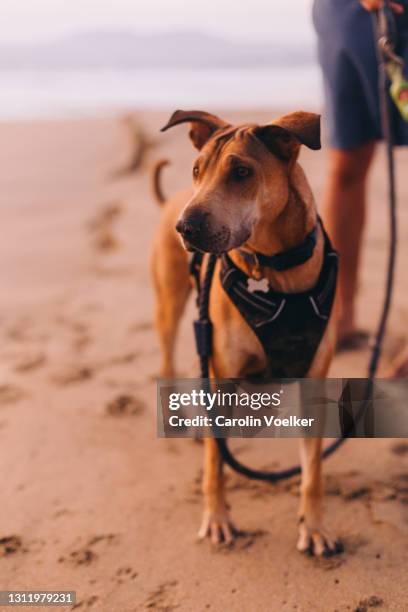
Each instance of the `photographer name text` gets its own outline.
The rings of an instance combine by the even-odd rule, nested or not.
[[[214,418],[206,416],[199,415],[191,418],[187,417],[181,417],[177,415],[173,415],[169,417],[168,422],[171,427],[210,427],[214,426],[221,427],[245,427],[249,428],[256,427],[311,427],[315,419],[298,417],[293,415],[283,418],[275,417],[274,415],[268,416],[265,415],[261,418],[251,415],[247,415],[243,417],[233,417],[231,418],[220,415]]]

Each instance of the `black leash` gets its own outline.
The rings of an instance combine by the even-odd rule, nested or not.
[[[375,29],[378,45],[379,79],[379,90],[382,130],[386,146],[388,181],[390,244],[388,259],[384,302],[369,362],[367,385],[364,398],[354,422],[343,432],[343,436],[336,440],[322,451],[323,460],[333,454],[350,436],[363,415],[372,396],[373,384],[379,363],[392,297],[397,246],[397,224],[394,156],[390,112],[390,102],[387,91],[386,57],[389,53],[393,53],[394,45],[394,35],[395,29],[389,2],[385,0],[383,8],[375,18]],[[211,322],[209,318],[209,301],[211,285],[217,258],[215,254],[209,254],[203,285],[200,288],[198,299],[199,309],[199,320],[194,322],[196,339],[200,360],[201,376],[205,385],[209,388],[209,359],[211,354],[212,334]],[[238,461],[231,452],[226,438],[215,438],[221,455],[226,464],[239,473],[252,479],[267,481],[272,483],[301,474],[301,465],[296,465],[280,471],[272,472],[253,469]]]
[[[199,319],[194,322],[194,329],[197,349],[199,354],[201,376],[204,380],[209,378],[209,359],[211,354],[212,340],[212,324],[209,317],[209,300],[212,280],[217,259],[215,254],[209,255],[203,283],[200,289],[198,299]]]
[[[394,281],[394,276],[397,248],[397,205],[393,137],[391,125],[391,111],[390,100],[387,94],[387,79],[386,60],[389,55],[394,56],[394,49],[396,34],[395,21],[390,7],[389,0],[384,0],[383,8],[374,19],[374,32],[376,32],[378,42],[377,49],[379,69],[379,92],[381,119],[383,135],[386,145],[386,150],[388,181],[389,220],[390,244],[387,268],[386,285],[384,303],[372,352],[368,373],[369,378],[374,379],[380,357],[382,343],[385,333],[387,321],[391,303]]]

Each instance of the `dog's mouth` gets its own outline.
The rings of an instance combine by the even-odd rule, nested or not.
[[[200,237],[193,241],[187,239],[182,236],[182,242],[185,249],[189,252],[194,252],[211,253],[217,255],[221,255],[241,246],[250,238],[251,232],[248,230],[243,229],[237,235],[231,235],[231,233],[226,227],[225,230],[221,230],[216,234],[204,239]]]
[[[229,229],[224,226],[222,229],[215,233],[209,235],[203,232],[201,232],[194,237],[194,239],[182,237],[182,241],[185,249],[190,252],[194,252],[197,251],[207,253],[212,253],[218,255],[226,252],[231,249],[231,233]]]
[[[206,253],[210,253],[218,255],[221,255],[231,249],[226,248],[225,249],[219,248],[205,248],[194,245],[183,239],[182,238],[183,245],[186,251],[193,253],[197,252]]]
[[[199,249],[191,243],[188,241],[182,238],[181,238],[183,245],[186,251],[191,252],[200,252],[200,249]]]

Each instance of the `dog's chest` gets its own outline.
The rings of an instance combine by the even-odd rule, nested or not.
[[[258,281],[248,278],[244,272],[237,267],[226,254],[223,258],[220,274],[220,281],[225,292],[258,340],[257,346],[261,345],[264,354],[265,374],[272,377],[296,378],[305,376],[309,370],[328,323],[334,300],[337,272],[337,257],[333,250],[327,249],[320,277],[315,287],[310,291],[292,294],[285,294],[274,291],[264,279]]]

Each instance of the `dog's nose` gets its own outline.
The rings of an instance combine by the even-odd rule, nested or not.
[[[192,217],[186,220],[180,219],[176,226],[176,231],[182,235],[186,240],[191,239],[198,235],[200,231],[202,224],[202,219],[197,217]]]

